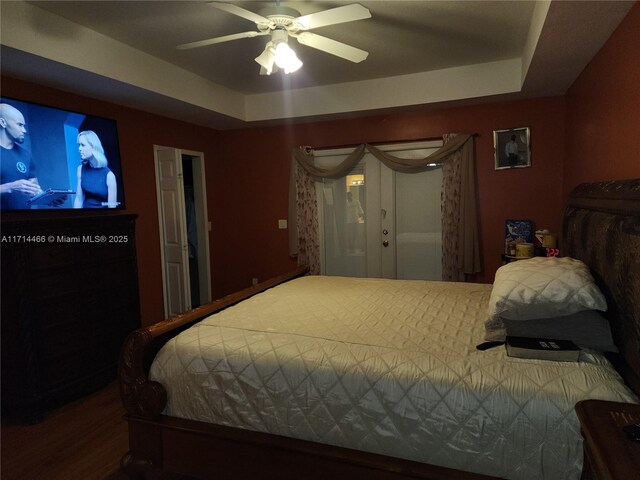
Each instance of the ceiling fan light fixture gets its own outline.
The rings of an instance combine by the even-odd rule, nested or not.
[[[265,49],[259,56],[255,58],[255,61],[263,68],[266,75],[270,75],[274,69],[274,65],[276,57],[275,50],[273,46],[272,42],[268,42]]]
[[[284,70],[285,74],[288,74],[297,71],[304,64],[298,58],[294,51],[291,49],[285,41],[280,41],[275,48],[275,64]]]

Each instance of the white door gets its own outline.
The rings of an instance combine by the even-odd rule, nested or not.
[[[183,188],[181,155],[179,150],[172,148],[155,146],[156,178],[158,197],[160,231],[162,245],[164,298],[165,308],[165,316],[169,317],[187,311],[191,309],[188,263],[188,249]]]
[[[389,278],[410,279],[442,280],[442,216],[441,208],[442,168],[416,174],[409,174],[393,172],[395,189],[393,196],[395,204],[393,208],[395,229],[390,235],[395,243],[396,262],[395,267],[396,276]],[[425,152],[420,158],[424,158],[430,152]]]
[[[392,171],[368,152],[350,174],[344,178],[325,181],[318,185],[318,197],[323,272],[328,275],[440,280],[442,247],[440,197],[442,177],[441,169],[414,174],[403,174]],[[406,158],[424,158],[441,146],[441,141],[379,147],[395,156]],[[317,165],[325,168],[338,164],[351,151],[345,150],[316,152]]]

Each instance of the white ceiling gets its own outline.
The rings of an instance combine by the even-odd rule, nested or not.
[[[445,102],[474,101],[501,96],[510,98],[563,94],[625,16],[633,2],[427,1],[368,1],[359,3],[370,10],[373,18],[316,29],[316,33],[368,51],[370,57],[357,64],[290,41],[304,65],[296,74],[261,76],[254,58],[262,52],[267,37],[248,38],[189,50],[176,50],[175,45],[256,29],[254,23],[197,1],[61,1],[2,2],[2,69],[3,73],[216,128],[226,128],[255,123],[326,117]],[[280,5],[296,9],[302,16],[353,2],[282,1]],[[232,2],[254,13],[275,2]]]

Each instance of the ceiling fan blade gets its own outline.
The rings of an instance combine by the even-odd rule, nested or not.
[[[240,33],[223,36],[189,43],[180,45],[175,48],[180,50],[184,50],[191,49],[214,44],[219,43],[231,41],[244,38],[250,38],[258,36],[266,35],[270,32],[249,31]]]
[[[304,45],[321,50],[328,53],[345,59],[353,62],[358,63],[364,60],[368,57],[368,52],[334,40],[309,32],[303,32],[293,36],[297,38],[298,42]]]
[[[361,5],[357,4],[351,4],[299,17],[294,22],[296,27],[302,30],[308,30],[325,26],[354,21],[368,18],[372,18],[369,10]]]
[[[267,18],[263,16],[229,3],[215,2],[209,2],[209,5],[232,14],[236,15],[251,21],[259,25],[271,26],[273,22]]]

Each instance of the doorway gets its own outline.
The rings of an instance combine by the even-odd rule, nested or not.
[[[414,279],[442,280],[442,228],[440,198],[442,179],[442,170],[438,169],[412,174],[394,172],[379,161],[371,153],[367,153],[356,167],[345,177],[337,179],[327,179],[316,184],[318,197],[322,272],[328,275]],[[441,140],[406,144],[380,146],[380,149],[401,158],[424,158],[442,146]],[[326,168],[338,165],[351,150],[314,151],[317,167]]]
[[[207,212],[204,157],[202,153],[161,146],[154,146],[158,213],[161,245],[161,254],[165,318],[182,313],[211,301],[211,279],[209,245],[210,224]]]

